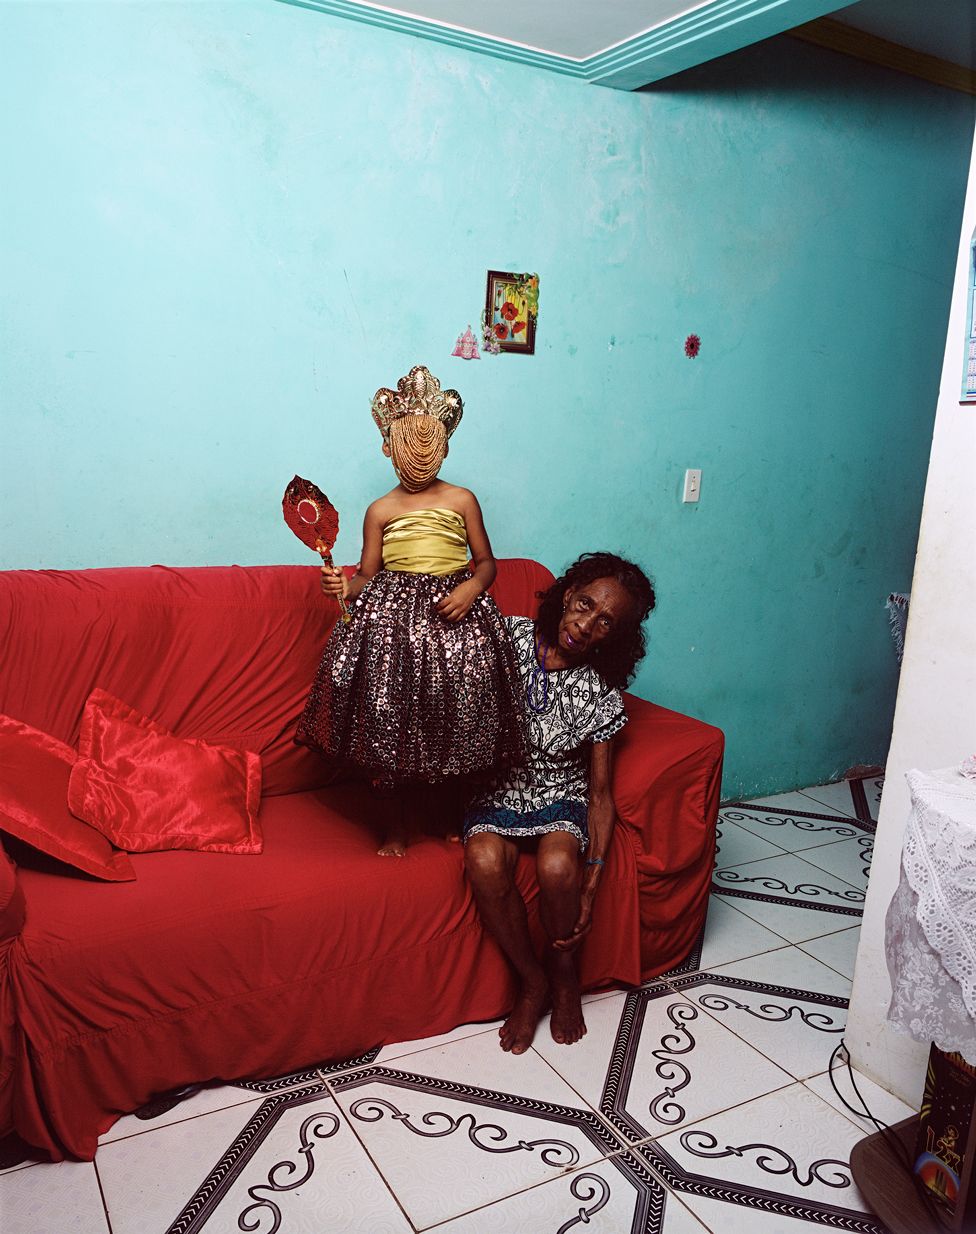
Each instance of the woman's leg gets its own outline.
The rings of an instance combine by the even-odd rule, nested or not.
[[[555,950],[551,945],[554,941],[568,938],[572,933],[580,911],[579,867],[579,845],[574,836],[567,832],[551,832],[540,837],[537,859],[537,875],[540,887],[540,909],[542,921],[550,944],[545,955],[545,968],[549,981],[552,1000],[550,1027],[553,1039],[560,1044],[573,1044],[585,1034],[586,1029],[582,1011],[575,953]]]
[[[519,850],[514,842],[494,833],[479,833],[468,838],[465,847],[466,870],[484,927],[501,947],[519,979],[519,991],[514,1008],[500,1031],[500,1042],[503,1050],[521,1055],[531,1045],[535,1032],[549,999],[549,989],[546,974],[535,953],[529,932],[525,904],[515,884],[514,876]]]

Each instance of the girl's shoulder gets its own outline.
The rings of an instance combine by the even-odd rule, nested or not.
[[[366,519],[383,520],[389,518],[396,512],[397,503],[396,498],[396,490],[392,490],[371,502],[366,511]]]
[[[439,481],[436,494],[438,503],[442,505],[447,504],[458,510],[462,514],[469,510],[478,506],[477,498],[471,490],[445,481]]]

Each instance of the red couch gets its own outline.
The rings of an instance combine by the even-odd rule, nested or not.
[[[0,573],[0,712],[75,745],[85,698],[98,685],[178,734],[251,749],[262,755],[264,790],[260,813],[265,849],[258,857],[172,850],[132,855],[136,881],[103,883],[14,844],[16,866],[0,851],[0,1136],[13,1131],[54,1158],[93,1158],[98,1137],[119,1117],[169,1089],[210,1080],[267,1078],[313,1063],[356,1056],[375,1046],[445,1032],[460,1023],[498,1018],[513,1001],[510,973],[496,946],[484,936],[463,871],[461,847],[439,838],[423,839],[402,862],[375,857],[381,802],[354,782],[329,783],[323,762],[291,738],[335,611],[319,594],[317,569],[306,567],[154,568]],[[614,793],[619,815],[592,930],[581,959],[584,985],[637,984],[678,964],[691,949],[704,919],[714,844],[723,742],[718,729],[629,696],[630,723],[615,742]],[[534,613],[536,593],[552,576],[534,561],[500,561],[494,596],[507,614]],[[518,875],[531,901],[535,891],[531,862],[524,860]]]

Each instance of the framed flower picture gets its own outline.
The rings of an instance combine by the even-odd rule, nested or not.
[[[491,350],[519,354],[534,354],[536,325],[538,310],[539,278],[537,274],[508,272],[489,270],[487,274],[486,297],[483,321],[486,346],[491,342]]]

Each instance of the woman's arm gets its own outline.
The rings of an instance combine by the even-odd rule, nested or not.
[[[615,809],[610,788],[610,761],[611,741],[593,743],[591,752],[589,786],[588,819],[589,842],[580,893],[580,909],[577,921],[569,938],[553,942],[554,948],[564,951],[575,950],[589,931],[592,923],[592,908],[600,883],[616,819]]]
[[[439,615],[449,621],[459,621],[466,615],[479,595],[490,587],[495,578],[497,570],[478,501],[473,493],[465,492],[462,513],[465,519],[468,544],[472,558],[472,578],[460,584],[436,606]]]
[[[353,600],[361,593],[366,584],[382,567],[382,539],[384,516],[380,502],[374,502],[368,509],[364,518],[362,554],[357,572],[350,580],[345,577],[340,568],[323,565],[321,586],[324,593],[330,596]]]

